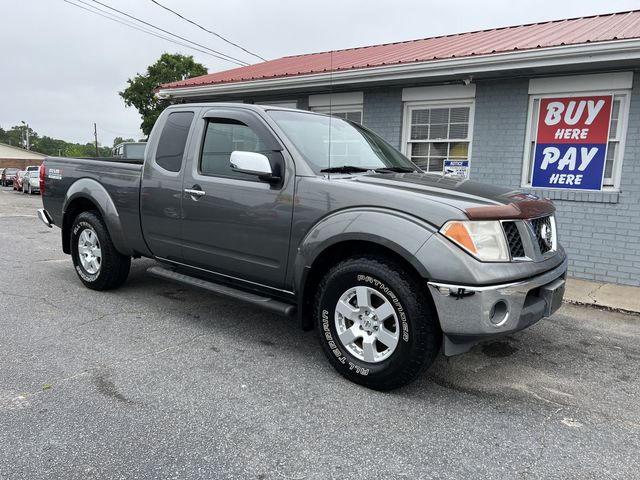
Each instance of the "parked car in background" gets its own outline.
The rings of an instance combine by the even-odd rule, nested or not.
[[[10,167],[2,169],[0,176],[0,185],[5,186],[9,186],[13,184],[13,179],[14,175],[20,170],[17,168]]]
[[[112,154],[114,158],[122,159],[137,160],[143,161],[146,146],[146,142],[124,142],[117,145],[113,148],[113,154]]]
[[[18,170],[13,177],[13,183],[12,181],[13,189],[14,190],[18,190],[19,192],[22,188],[22,184],[23,178],[26,173],[26,171],[22,170]]]
[[[31,170],[26,172],[23,178],[22,185],[22,189],[23,193],[33,194],[40,192],[39,183],[39,169],[35,170]]]

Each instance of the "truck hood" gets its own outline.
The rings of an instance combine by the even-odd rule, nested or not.
[[[531,218],[551,214],[554,210],[553,205],[550,201],[542,199],[536,195],[511,189],[453,177],[444,177],[440,175],[421,173],[377,174],[371,173],[350,177],[351,181],[382,189],[380,193],[384,195],[384,189],[393,189],[423,195],[433,201],[451,206],[465,212],[466,216],[472,219],[502,219]]]

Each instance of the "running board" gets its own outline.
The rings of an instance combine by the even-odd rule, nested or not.
[[[294,305],[285,303],[274,299],[247,292],[187,275],[159,266],[154,266],[147,269],[147,273],[152,276],[182,284],[203,289],[213,293],[218,294],[253,304],[264,309],[290,317],[294,316],[296,312],[296,308]]]

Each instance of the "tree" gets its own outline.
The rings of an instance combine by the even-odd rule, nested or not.
[[[125,139],[121,137],[115,137],[113,141],[113,147],[114,147],[121,143],[126,142],[134,142],[136,141],[132,138]]]
[[[142,118],[141,129],[145,135],[149,135],[153,126],[159,115],[171,103],[167,100],[159,99],[155,94],[155,89],[162,84],[186,79],[207,74],[207,68],[194,61],[193,57],[179,54],[172,54],[164,53],[154,64],[149,66],[145,74],[138,74],[132,79],[127,80],[128,85],[126,89],[119,93],[127,107],[135,107],[139,112]]]

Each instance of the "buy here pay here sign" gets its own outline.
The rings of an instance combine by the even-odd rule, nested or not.
[[[545,98],[541,99],[537,127],[536,143],[532,176],[532,187],[586,190],[601,190],[603,181],[612,104],[612,96],[596,96]]]

